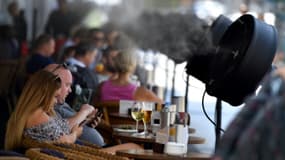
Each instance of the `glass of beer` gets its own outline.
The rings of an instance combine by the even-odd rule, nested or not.
[[[141,102],[134,102],[134,103],[131,109],[131,114],[132,118],[136,121],[136,133],[132,134],[135,135],[139,135],[138,130],[138,122],[143,119],[144,115],[144,113],[142,109],[142,105]]]
[[[151,120],[151,116],[153,107],[152,108],[152,103],[146,102],[141,102],[143,103],[142,108],[143,114],[144,112],[143,116],[142,120],[143,120],[144,127],[144,131],[141,133],[139,134],[143,135],[147,135],[149,134],[148,131],[147,124],[149,124]]]

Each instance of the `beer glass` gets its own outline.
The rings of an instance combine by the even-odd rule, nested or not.
[[[142,118],[144,126],[144,131],[141,133],[139,134],[144,135],[148,135],[149,133],[148,134],[147,124],[150,123],[153,106],[153,103],[147,102],[142,102],[142,110],[144,114],[143,113],[143,118]]]

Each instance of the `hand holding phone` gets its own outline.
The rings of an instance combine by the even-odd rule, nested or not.
[[[95,118],[98,117],[102,118],[101,117],[103,116],[103,112],[102,114],[101,110],[98,109],[96,114]]]
[[[79,125],[80,126],[82,126],[91,122],[93,120],[90,118],[86,118],[86,119],[82,121]]]
[[[82,126],[86,124],[88,125],[94,121],[98,119],[98,116],[100,119],[103,115],[103,113],[99,110],[98,109],[95,115],[96,116],[88,117],[79,124],[79,126]]]

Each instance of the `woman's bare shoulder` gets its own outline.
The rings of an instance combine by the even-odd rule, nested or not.
[[[137,87],[135,93],[134,92],[135,96],[139,97],[143,96],[144,97],[150,94],[152,94],[152,92],[146,88],[142,86],[138,86],[140,87]]]
[[[43,110],[39,108],[40,109],[38,109],[31,114],[27,120],[26,125],[27,128],[31,128],[30,127],[38,125],[44,123],[48,122],[50,118],[48,114],[46,114]]]
[[[150,101],[161,103],[163,103],[163,101],[158,97],[157,96],[155,93],[148,89],[142,86],[141,86],[137,88],[135,92],[134,97],[135,100]]]

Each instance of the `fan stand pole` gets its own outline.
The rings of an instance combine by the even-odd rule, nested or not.
[[[168,85],[169,73],[168,60],[169,60],[168,58],[165,62],[165,67],[166,65],[165,72],[165,80],[166,78],[165,84],[164,95],[164,99],[167,99],[168,97]]]
[[[173,75],[172,79],[172,83],[171,96],[171,104],[172,102],[172,98],[174,97],[175,93],[175,80],[176,72],[176,68],[177,64],[175,62],[174,64]]]
[[[215,147],[215,151],[218,148],[220,140],[221,134],[221,120],[222,116],[221,118],[222,108],[222,102],[220,98],[217,98],[216,105],[216,109],[215,118],[216,122],[215,131],[216,136]]]
[[[184,112],[189,112],[187,111],[188,105],[188,97],[189,83],[189,77],[191,76],[187,75],[186,80],[186,87],[184,100],[185,102],[185,107],[184,105],[185,109]]]

